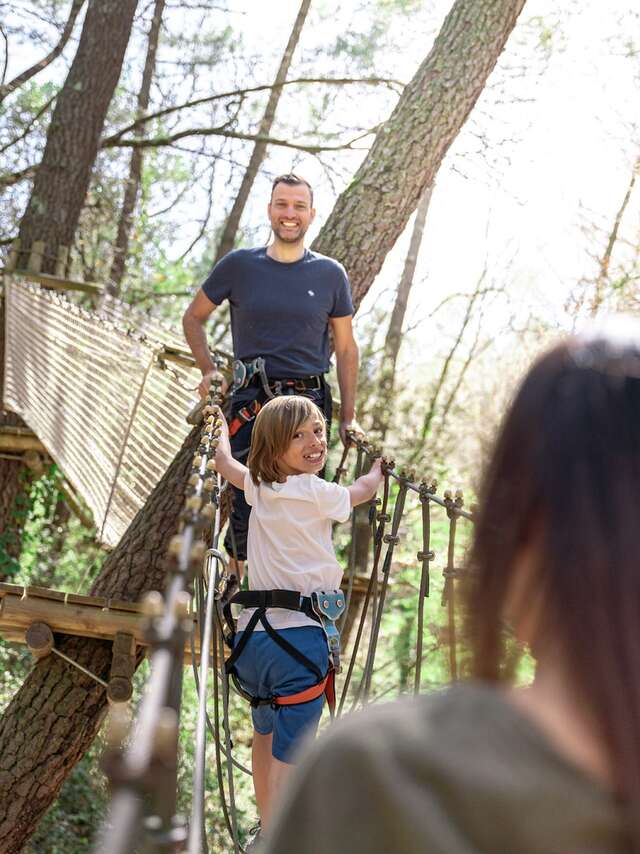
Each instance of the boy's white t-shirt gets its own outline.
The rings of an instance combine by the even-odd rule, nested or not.
[[[342,578],[342,570],[336,558],[332,540],[332,521],[343,522],[348,519],[351,511],[350,495],[346,487],[327,482],[314,474],[289,475],[283,483],[261,483],[256,486],[247,470],[244,483],[245,499],[251,507],[248,532],[247,551],[249,588],[257,590],[281,589],[298,591],[307,596],[316,590],[339,588]],[[317,622],[300,612],[273,608],[267,610],[267,619],[274,628],[279,629],[310,625],[318,626]],[[241,611],[238,621],[238,630],[243,630],[254,610],[246,608]],[[255,630],[264,630],[259,621]]]

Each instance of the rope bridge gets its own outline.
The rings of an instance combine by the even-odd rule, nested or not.
[[[104,298],[99,312],[81,308],[66,295],[25,280],[28,274],[5,273],[5,358],[4,407],[19,414],[31,428],[92,511],[100,541],[115,546],[175,456],[191,428],[184,419],[193,403],[200,376],[180,336],[113,299]]]
[[[149,593],[140,606],[9,585],[0,588],[0,634],[27,642],[36,657],[56,652],[53,632],[114,638],[114,667],[106,691],[113,684],[104,766],[113,786],[112,804],[95,850],[101,854],[127,854],[144,838],[153,851],[206,853],[205,796],[207,741],[213,745],[220,804],[234,854],[243,851],[235,795],[239,777],[250,773],[234,753],[228,710],[236,700],[224,670],[224,635],[219,613],[221,592],[228,574],[225,557],[219,547],[224,485],[212,464],[220,428],[218,419],[219,389],[212,389],[181,518],[181,530],[171,543],[169,576],[164,595]],[[135,326],[115,301],[96,313],[79,307],[66,297],[24,281],[15,273],[5,278],[7,333],[4,404],[20,414],[38,436],[92,510],[105,543],[115,544],[181,445],[188,429],[183,416],[192,403],[199,377],[175,336],[150,321]],[[410,513],[419,512],[420,543],[412,564],[418,577],[416,642],[412,660],[414,693],[420,690],[425,653],[425,600],[433,592],[434,534],[443,542],[441,604],[445,607],[449,677],[458,678],[455,580],[460,575],[458,525],[472,519],[460,493],[437,495],[436,484],[397,469],[392,461],[385,460],[382,496],[369,505],[370,562],[365,583],[357,576],[356,553],[358,530],[354,515],[344,584],[347,606],[342,628],[350,616],[355,629],[339,694],[338,715],[373,701],[383,624],[398,571],[397,551],[407,544],[405,524]],[[177,816],[178,741],[184,659],[191,659],[199,695],[191,815],[189,823]],[[133,732],[125,703],[130,695],[130,680],[143,647],[151,650],[151,673]],[[355,449],[355,478],[377,451],[369,444],[352,436]],[[347,447],[335,475],[338,481],[347,467]]]

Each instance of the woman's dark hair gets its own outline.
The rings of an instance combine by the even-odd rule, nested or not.
[[[468,604],[468,625],[475,677],[495,682],[504,680],[505,632],[501,619],[513,579],[513,571],[524,548],[531,546],[536,559],[531,582],[542,596],[541,621],[535,633],[554,644],[565,665],[572,690],[591,712],[612,759],[616,790],[632,809],[636,850],[640,850],[640,572],[640,324],[619,320],[607,328],[565,340],[537,361],[526,376],[506,416],[483,480],[471,559],[473,569]]]

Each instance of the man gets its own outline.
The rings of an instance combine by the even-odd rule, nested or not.
[[[236,250],[221,259],[197,293],[182,319],[185,336],[203,376],[198,391],[206,397],[214,370],[204,329],[209,316],[225,298],[230,302],[234,358],[234,381],[229,422],[233,456],[243,463],[247,459],[254,419],[261,406],[272,396],[289,393],[305,394],[315,401],[331,421],[331,393],[324,376],[329,367],[329,328],[332,332],[341,402],[339,432],[345,444],[347,430],[355,428],[355,398],[358,364],[358,350],[352,327],[353,307],[348,279],[344,268],[336,261],[305,248],[304,237],[315,216],[312,188],[306,180],[292,173],[274,179],[268,212],[274,239],[267,247]],[[241,491],[234,488],[234,506],[225,542],[226,549],[237,562],[235,569],[241,575],[243,562],[246,558],[246,537],[250,510]]]

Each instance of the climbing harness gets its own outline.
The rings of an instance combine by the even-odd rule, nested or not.
[[[253,421],[262,407],[262,405],[257,399],[252,401],[246,406],[242,407],[235,416],[229,423],[228,428],[230,437],[232,437],[246,424]]]
[[[265,359],[261,356],[252,360],[246,361],[239,359],[232,360],[232,373],[233,381],[231,389],[231,394],[247,386],[257,378],[260,382],[263,388],[268,397],[274,396],[269,393],[268,382],[265,365]]]
[[[264,357],[260,357],[247,361],[237,359],[232,362],[232,369],[233,383],[231,389],[231,394],[250,385],[260,385],[268,400],[283,394],[302,393],[312,390],[318,391],[323,388],[323,377],[319,375],[295,378],[269,378],[266,372],[266,365]]]
[[[340,637],[336,622],[345,610],[345,597],[341,590],[314,591],[309,597],[292,590],[239,591],[229,595],[235,584],[231,582],[223,583],[218,610],[226,628],[225,641],[232,651],[225,663],[225,672],[231,676],[238,691],[254,708],[265,704],[275,709],[284,705],[294,705],[309,702],[325,694],[332,718],[335,710],[335,675],[340,672]],[[259,622],[271,639],[294,659],[308,669],[318,680],[313,685],[294,694],[265,697],[253,696],[247,692],[238,679],[236,664]],[[324,675],[317,666],[273,628],[267,617],[268,608],[279,608],[302,613],[319,623],[325,634],[329,651],[329,669]],[[255,609],[242,633],[240,640],[235,644],[236,622],[232,613],[232,605]]]
[[[231,389],[232,394],[251,385],[259,385],[264,395],[264,401],[258,397],[240,408],[228,424],[230,438],[235,436],[242,427],[254,420],[265,402],[278,396],[289,394],[304,394],[309,391],[320,391],[324,386],[323,376],[317,375],[301,378],[279,379],[270,380],[266,373],[264,357],[258,357],[252,361],[234,360],[232,364],[233,383]]]

